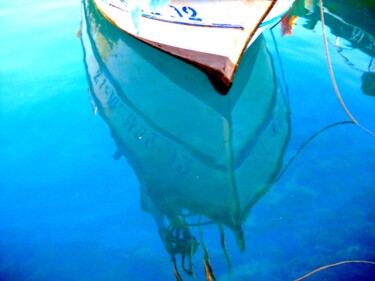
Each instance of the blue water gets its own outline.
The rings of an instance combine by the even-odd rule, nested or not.
[[[219,95],[204,74],[193,67],[141,43],[119,31],[104,19],[90,2],[82,6],[81,1],[5,1],[0,6],[0,227],[0,281],[44,280],[175,280],[171,261],[172,255],[161,238],[173,226],[182,233],[189,223],[189,235],[181,245],[188,247],[193,238],[199,245],[191,260],[197,280],[205,280],[202,260],[207,249],[216,280],[293,280],[321,266],[347,260],[375,260],[375,138],[350,121],[337,98],[328,72],[318,8],[306,10],[310,1],[302,1],[294,10],[293,28],[287,37],[280,24],[263,34],[248,51],[240,65],[232,88],[227,96]],[[342,1],[326,0],[326,32],[333,70],[344,102],[358,123],[375,132],[374,55],[374,5],[372,1]],[[375,265],[351,263],[322,271],[305,280],[375,280]],[[222,252],[219,223],[223,227],[230,266]],[[175,254],[178,270],[184,280],[193,280],[180,267],[181,255]]]

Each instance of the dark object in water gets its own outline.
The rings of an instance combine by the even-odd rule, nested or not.
[[[362,84],[361,88],[364,94],[370,96],[374,96],[375,98],[375,73],[373,72],[366,72],[361,75]]]

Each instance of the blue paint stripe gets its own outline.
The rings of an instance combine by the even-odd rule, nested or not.
[[[155,16],[147,14],[142,14],[143,17],[155,20],[172,23],[177,24],[188,25],[192,26],[207,27],[229,28],[238,29],[244,29],[244,26],[242,25],[233,24],[217,23],[212,23],[208,24],[200,23],[192,21],[190,22],[182,21],[178,21],[165,19],[161,19]]]

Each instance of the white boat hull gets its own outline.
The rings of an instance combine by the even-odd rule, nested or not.
[[[104,16],[121,29],[139,39],[166,52],[183,59],[197,66],[215,78],[229,88],[231,84],[240,59],[246,49],[264,29],[278,22],[281,18],[291,7],[294,0],[269,1],[265,0],[235,0],[231,1],[215,0],[208,1],[196,0],[185,1],[181,0],[173,0],[167,5],[162,8],[152,11],[145,5],[134,8],[129,0],[93,0]]]

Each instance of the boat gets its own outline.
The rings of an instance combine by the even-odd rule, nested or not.
[[[204,268],[210,273],[217,265],[217,257],[211,257],[212,269],[208,257],[209,242],[205,247],[203,232],[220,230],[220,239],[224,239],[224,232],[230,232],[239,249],[245,250],[245,234],[242,228],[252,208],[271,188],[282,167],[285,151],[291,131],[289,104],[276,76],[274,63],[262,34],[243,57],[238,69],[230,95],[218,95],[206,75],[195,67],[150,46],[117,29],[103,17],[90,0],[86,0],[83,6],[81,36],[90,95],[94,109],[108,126],[116,146],[115,159],[125,158],[134,171],[139,181],[142,210],[153,216],[161,240],[172,261],[176,280],[181,280],[179,275],[203,275],[202,270],[194,273],[192,265],[194,257],[203,251]],[[179,272],[176,262],[180,257],[183,271]],[[210,276],[205,280],[216,280]]]
[[[240,60],[246,50],[265,29],[278,23],[281,19],[291,8],[295,0],[190,0],[160,0],[152,1],[130,0],[93,0],[97,7],[106,18],[119,28],[140,40],[170,54],[180,58],[192,64],[207,73],[212,80],[223,93],[227,92],[231,86]]]

